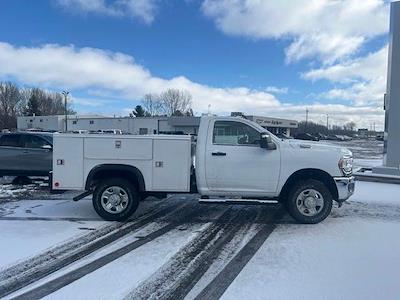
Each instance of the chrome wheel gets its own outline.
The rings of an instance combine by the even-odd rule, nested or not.
[[[111,186],[106,188],[103,192],[101,196],[101,204],[105,211],[109,213],[114,214],[120,213],[126,209],[128,205],[129,201],[129,197],[127,192],[122,188],[118,186]]]
[[[296,203],[297,207],[300,213],[305,216],[314,216],[321,212],[324,206],[324,199],[321,193],[314,189],[307,189],[303,191],[297,196]]]

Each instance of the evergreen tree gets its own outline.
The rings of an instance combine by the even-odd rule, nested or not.
[[[40,110],[39,109],[39,90],[37,89],[33,89],[27,103],[27,106],[25,110],[24,115],[29,116],[34,116],[32,115],[40,116],[41,114]]]
[[[134,112],[132,112],[135,117],[143,117],[147,116],[147,113],[146,112],[141,105],[137,105],[133,111]]]

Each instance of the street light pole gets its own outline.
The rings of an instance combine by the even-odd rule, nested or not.
[[[306,121],[305,126],[307,130],[308,124],[308,117],[309,111],[307,107],[306,110]]]
[[[67,118],[68,114],[67,109],[67,99],[69,92],[70,91],[63,91],[62,94],[64,95],[65,103],[64,102],[65,106],[64,108],[65,110],[65,132],[67,132]]]

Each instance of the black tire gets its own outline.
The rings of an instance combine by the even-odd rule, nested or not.
[[[12,181],[12,184],[15,185],[25,185],[32,184],[32,180],[29,177],[25,176],[19,176],[15,177]]]
[[[286,199],[285,205],[289,214],[294,218],[297,222],[305,224],[314,224],[318,223],[322,221],[328,217],[332,209],[333,202],[333,198],[331,193],[324,183],[313,179],[297,182],[291,189],[288,194],[288,199]],[[303,192],[310,189],[313,189],[322,195],[323,207],[314,215],[306,215],[298,208],[297,201],[298,196]]]
[[[138,207],[140,199],[140,196],[135,186],[128,181],[122,178],[109,178],[111,179],[106,179],[99,183],[94,191],[92,200],[95,211],[104,219],[108,221],[123,221],[127,219],[135,212]],[[128,199],[128,203],[124,209],[120,212],[110,213],[103,207],[101,198],[104,191],[113,186],[120,187],[126,192]]]

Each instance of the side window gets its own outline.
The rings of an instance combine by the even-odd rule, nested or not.
[[[13,134],[15,135],[5,135],[1,136],[0,141],[0,146],[13,147],[20,147],[20,137],[21,136]]]
[[[32,135],[24,135],[23,140],[23,144],[25,148],[41,148],[45,145],[46,145],[50,144],[44,139],[40,137]]]
[[[148,128],[139,128],[139,135],[147,135],[148,133]]]
[[[243,123],[234,121],[216,121],[214,125],[213,136],[213,144],[228,145],[258,145],[260,141],[260,133],[253,128]]]

